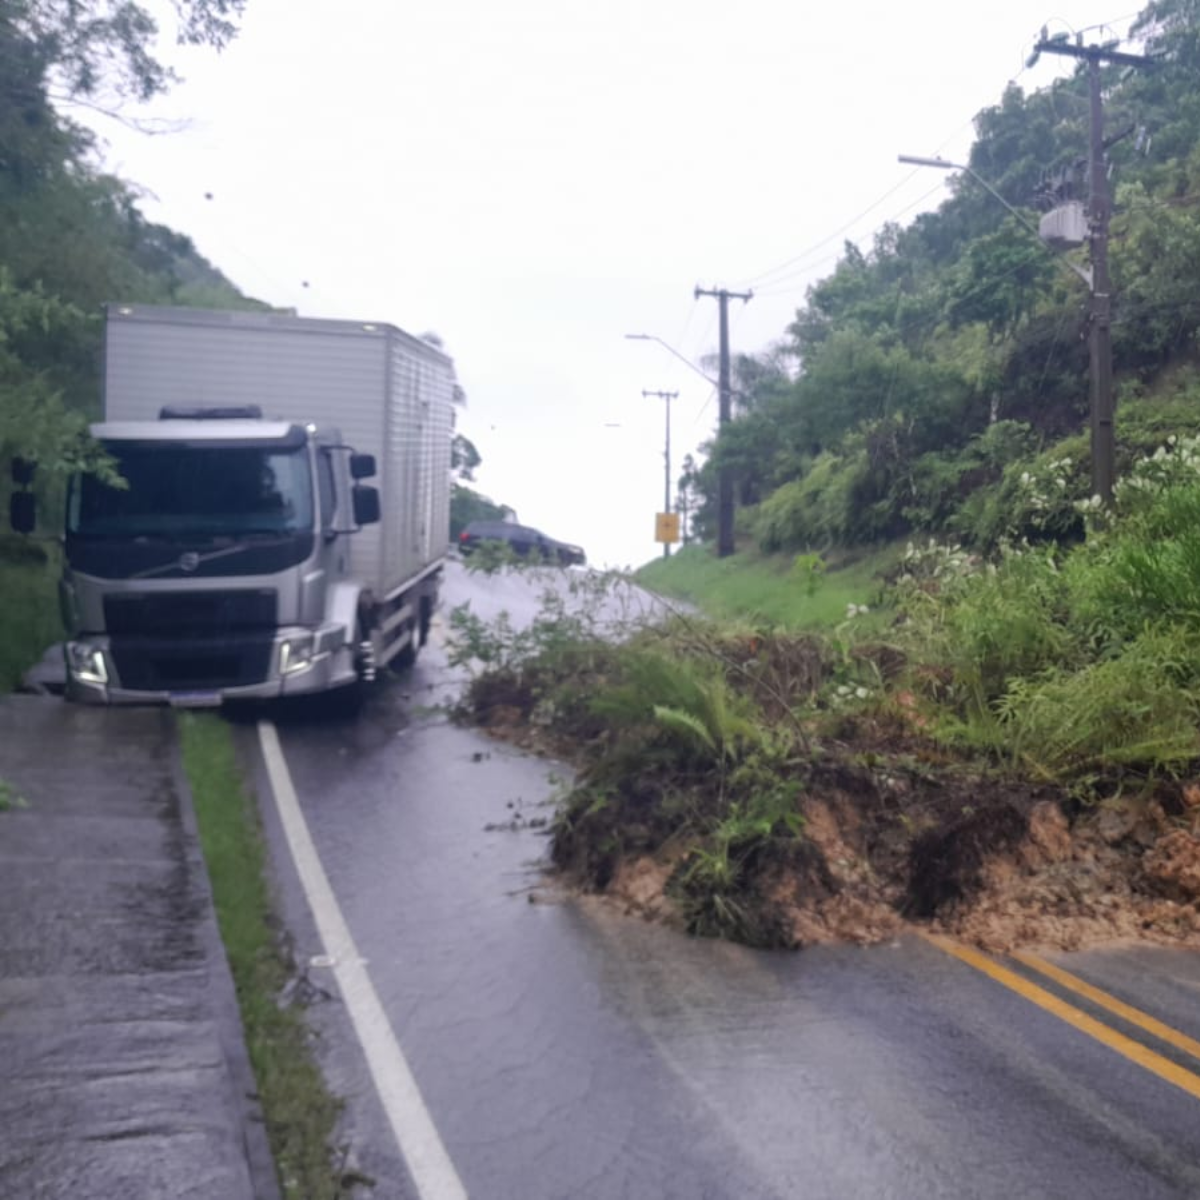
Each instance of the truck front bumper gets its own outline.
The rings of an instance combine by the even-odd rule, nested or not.
[[[168,704],[180,707],[214,707],[233,700],[265,700],[327,691],[357,681],[353,646],[347,641],[343,627],[330,625],[314,631],[296,627],[236,637],[173,639],[148,637],[119,638],[97,635],[69,640],[64,647],[67,671],[66,696],[73,701],[95,704]]]

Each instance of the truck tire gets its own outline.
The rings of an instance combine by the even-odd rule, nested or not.
[[[420,599],[420,616],[412,628],[410,642],[392,659],[392,668],[397,671],[406,671],[415,665],[420,650],[427,642],[432,620],[433,606],[428,596]]]

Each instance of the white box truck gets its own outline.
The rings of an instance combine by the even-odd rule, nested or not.
[[[104,421],[91,429],[115,460],[124,488],[85,475],[73,480],[68,496],[62,588],[69,698],[100,703],[159,701],[195,707],[356,687],[389,662],[410,663],[428,635],[449,540],[450,456],[455,379],[452,361],[435,346],[384,323],[314,319],[275,314],[110,304],[105,320]]]

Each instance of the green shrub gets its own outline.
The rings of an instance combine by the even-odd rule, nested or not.
[[[911,493],[902,510],[904,516],[913,529],[938,533],[956,528],[955,517],[972,494],[985,495],[988,488],[998,483],[1008,465],[1031,458],[1035,434],[1024,422],[1005,420],[992,423],[957,453],[941,451],[922,454],[913,464],[910,480]]]
[[[1039,454],[1010,461],[998,482],[976,489],[948,524],[968,544],[983,553],[992,553],[1006,541],[1074,543],[1082,539],[1085,525],[1078,505],[1090,497],[1089,447],[1086,436],[1078,435],[1061,441]]]
[[[825,451],[818,456],[804,476],[780,486],[759,507],[757,536],[761,548],[768,553],[780,550],[803,550],[853,542],[851,525],[852,496],[866,470],[865,453],[849,456]]]
[[[753,795],[743,802],[733,801],[702,842],[694,846],[679,865],[670,882],[669,890],[678,905],[688,932],[698,936],[722,937],[752,945],[768,946],[782,943],[771,908],[758,897],[751,898],[757,870],[775,846],[793,842],[801,836],[803,821],[797,808],[798,786],[777,783],[771,790]]]
[[[1200,438],[1172,440],[1172,446],[1139,463],[1121,482],[1117,492],[1114,520],[1094,532],[1086,552],[1080,553],[1072,564],[1071,578],[1076,612],[1081,624],[1103,632],[1102,644],[1135,637],[1145,628],[1176,624],[1200,631]]]
[[[1051,550],[1010,548],[998,564],[986,564],[958,548],[933,545],[923,551],[913,550],[897,588],[901,605],[908,616],[906,639],[916,660],[950,671],[948,702],[962,711],[979,716],[1006,691],[1012,681],[1061,663],[1079,661],[1078,639],[1067,624],[1067,589]]]
[[[1074,672],[1053,667],[1036,678],[1014,680],[996,708],[1002,745],[1013,760],[1036,775],[1058,779],[1132,766],[1150,771],[1177,770],[1200,754],[1200,690],[1196,683],[1196,638],[1176,632],[1155,632],[1138,639],[1119,657],[1094,663]]]

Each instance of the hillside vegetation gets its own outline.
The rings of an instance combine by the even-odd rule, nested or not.
[[[736,360],[734,420],[719,433],[706,464],[680,481],[700,503],[696,532],[712,537],[717,469],[732,471],[739,503],[739,542],[768,552],[821,550],[936,534],[988,553],[1006,539],[1078,539],[1084,530],[1075,503],[1089,498],[1087,297],[1085,286],[969,175],[958,174],[948,201],[904,227],[885,225],[868,248],[847,244],[834,272],[809,289],[805,303],[769,354]],[[1200,327],[1200,6],[1196,0],[1155,0],[1132,26],[1147,52],[1162,59],[1151,69],[1105,68],[1104,105],[1114,206],[1109,261],[1115,289],[1113,335],[1120,470],[1171,434],[1200,428],[1197,332]],[[1036,92],[1009,85],[997,105],[978,114],[969,166],[1035,225],[1048,179],[1065,179],[1074,197],[1085,200],[1089,116],[1086,77],[1083,71]],[[1030,485],[1027,475],[1052,482],[1049,492]]]

